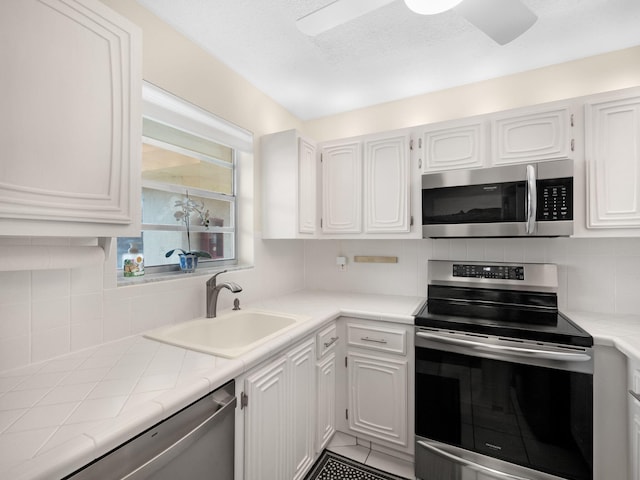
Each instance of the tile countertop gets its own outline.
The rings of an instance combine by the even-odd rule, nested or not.
[[[616,348],[628,357],[634,358],[640,362],[640,315],[616,314],[570,311],[563,311],[563,314],[572,320],[593,336],[595,345],[611,346]]]
[[[104,454],[230,380],[240,375],[320,327],[325,323],[342,315],[412,324],[414,313],[425,299],[418,297],[389,296],[310,291],[302,291],[250,305],[254,308],[310,316],[308,321],[246,354],[234,359],[221,358],[157,342],[138,335],[94,347],[23,368],[0,373],[0,478],[27,480],[61,478]]]

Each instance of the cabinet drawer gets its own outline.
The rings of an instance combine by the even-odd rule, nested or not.
[[[317,358],[320,359],[327,353],[334,350],[337,343],[339,339],[337,332],[336,324],[334,323],[321,330],[316,334],[316,346]]]
[[[347,340],[349,345],[403,355],[407,353],[406,331],[391,327],[374,326],[348,323],[347,326]]]

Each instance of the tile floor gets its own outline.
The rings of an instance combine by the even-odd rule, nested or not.
[[[383,471],[413,480],[415,479],[413,463],[405,461],[389,455],[371,449],[368,442],[360,442],[354,437],[340,432],[336,432],[327,449],[336,453],[352,459]]]

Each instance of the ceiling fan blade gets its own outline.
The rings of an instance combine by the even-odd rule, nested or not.
[[[538,17],[519,0],[465,0],[453,9],[499,44],[504,45],[510,42],[522,34],[534,24]]]
[[[296,24],[299,30],[310,36],[315,36],[379,8],[380,8],[396,0],[337,0],[297,20]]]

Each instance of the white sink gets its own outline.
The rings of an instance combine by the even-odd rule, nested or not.
[[[229,358],[234,358],[246,352],[306,320],[311,317],[266,311],[252,310],[240,310],[226,313],[215,318],[200,318],[175,325],[166,326],[146,333],[145,337],[193,350]]]

